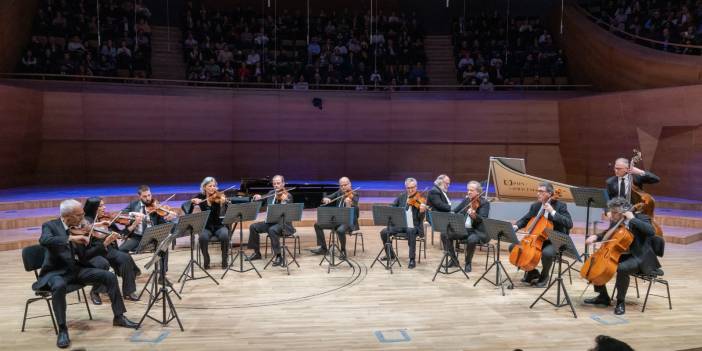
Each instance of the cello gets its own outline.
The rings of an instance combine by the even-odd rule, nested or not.
[[[530,219],[525,228],[528,235],[523,238],[519,245],[514,246],[510,254],[509,260],[514,265],[527,272],[535,269],[541,260],[543,243],[548,239],[548,235],[545,231],[547,228],[552,230],[554,227],[552,221],[547,219],[544,215],[543,206],[536,216]],[[556,200],[560,197],[562,192],[560,189],[556,189],[551,197],[546,202]]]
[[[630,186],[627,195],[627,199],[632,204],[640,208],[640,213],[646,214],[651,219],[651,223],[655,230],[655,234],[658,236],[663,236],[662,229],[658,223],[654,220],[655,203],[655,199],[650,195],[634,184],[632,175],[628,174]],[[638,162],[642,161],[641,151],[634,149],[634,155],[630,161],[630,170]]]
[[[622,253],[626,251],[634,240],[634,236],[624,224],[625,219],[623,216],[616,224],[605,233],[602,241],[603,245],[589,257],[585,261],[580,271],[581,277],[587,280],[592,284],[596,286],[601,286],[606,284],[614,275],[617,271],[619,260]],[[641,203],[633,206],[630,210],[641,208]]]

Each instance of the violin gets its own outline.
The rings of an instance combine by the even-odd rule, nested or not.
[[[358,188],[350,190],[351,191],[346,191],[342,194],[330,200],[329,203],[325,204],[325,206],[326,206],[339,200],[345,201],[347,198],[353,201],[354,195],[355,192],[361,188],[359,186]]]
[[[415,195],[411,197],[408,197],[407,201],[407,205],[411,207],[416,207],[414,208],[420,209],[422,205],[426,205],[426,198],[421,195],[422,194],[416,193],[415,194]]]
[[[160,204],[158,200],[152,199],[149,204],[145,204],[146,208],[146,212],[147,218],[149,214],[155,213],[161,217],[167,217],[165,216],[176,214],[173,209],[169,205]],[[164,203],[168,201],[176,195],[174,194],[167,198]]]
[[[70,227],[69,231],[71,235],[80,235],[89,237],[89,244],[91,239],[94,235],[95,237],[94,233],[100,233],[106,236],[101,239],[105,239],[108,236],[114,235],[120,238],[122,237],[120,234],[106,229],[103,229],[96,225],[85,221],[78,225]]]
[[[458,211],[456,211],[456,213],[460,213],[467,209],[465,208],[470,208],[474,211],[478,211],[477,210],[480,206],[480,201],[481,197],[486,193],[484,192],[483,192],[477,196],[469,201],[469,203]]]
[[[212,194],[207,196],[207,201],[210,203],[217,203],[221,205],[225,203],[230,199],[226,197],[225,192],[226,192],[236,187],[232,186],[222,191],[216,191]]]
[[[634,184],[633,178],[630,174],[628,174],[630,187],[627,194],[627,200],[634,205],[638,205],[639,212],[643,213],[650,217],[653,226],[655,230],[655,234],[658,236],[663,236],[662,229],[658,223],[654,219],[655,203],[655,199],[650,195]],[[638,162],[642,161],[641,151],[634,149],[634,155],[630,161],[630,170]]]
[[[614,275],[617,271],[620,255],[627,250],[634,240],[634,236],[623,223],[626,218],[622,218],[611,228],[603,235],[602,245],[599,249],[586,259],[580,271],[581,277],[587,280],[592,284],[596,286],[605,285]],[[632,206],[632,210],[643,206],[640,204]]]
[[[530,271],[536,268],[541,259],[542,253],[543,242],[548,239],[548,235],[545,231],[547,228],[553,231],[553,222],[544,217],[544,210],[543,206],[536,216],[530,219],[526,227],[527,236],[522,239],[519,245],[514,246],[509,257],[511,263],[516,266],[525,271]],[[558,199],[562,193],[561,189],[556,189],[551,197],[546,202],[550,202]]]
[[[275,191],[274,193],[263,196],[259,199],[255,201],[257,201],[266,199],[275,196],[276,202],[281,202],[285,196],[283,195],[287,195],[287,199],[285,200],[290,200],[291,198],[289,192],[296,189],[296,187],[295,187],[287,189],[283,188],[283,189],[279,191]]]
[[[101,222],[105,221],[109,222],[108,226],[114,223],[127,226],[135,219],[136,216],[123,213],[117,213],[116,215],[108,212],[106,212],[97,217],[97,222]]]

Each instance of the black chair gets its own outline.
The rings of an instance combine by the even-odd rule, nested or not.
[[[354,236],[354,248],[353,255],[355,256],[356,254],[358,239],[360,236],[361,242],[362,252],[365,252],[364,243],[363,233],[359,230],[353,230],[348,232],[346,236]]]
[[[26,320],[43,317],[50,316],[52,320],[52,325],[56,334],[58,334],[57,327],[51,304],[52,300],[52,296],[51,291],[45,290],[38,290],[34,292],[37,297],[27,299],[25,306],[21,332],[25,332]],[[38,271],[42,266],[45,257],[46,249],[40,245],[35,245],[26,247],[22,250],[22,258],[25,270],[34,272],[36,280],[39,278]],[[81,284],[68,284],[67,289],[67,293],[77,292],[78,298],[78,302],[69,305],[79,304],[84,301],[90,319],[92,320],[92,316],[84,289],[85,286]],[[40,315],[27,317],[29,304],[41,300],[46,301],[49,311],[49,315]],[[84,297],[81,300],[81,291]]]
[[[294,244],[292,252],[294,259],[299,253],[301,256],[301,239],[299,235],[295,232],[296,233],[285,233],[285,239],[294,239]],[[264,254],[264,258],[267,258],[268,250],[270,239],[267,233],[259,233],[259,235],[264,234],[266,235],[264,246],[265,249]],[[281,239],[282,241],[282,236]]]
[[[421,263],[422,253],[424,254],[424,258],[426,259],[426,234],[421,236],[417,235],[416,240],[419,244],[419,249],[418,262]],[[407,241],[408,239],[405,233],[396,233],[391,236],[391,240],[394,242],[395,249],[395,253],[399,258],[399,253],[398,242],[402,240],[403,241]]]

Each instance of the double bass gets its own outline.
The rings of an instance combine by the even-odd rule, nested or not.
[[[544,210],[543,206],[536,216],[530,219],[526,227],[527,236],[522,239],[519,245],[514,246],[510,254],[510,262],[514,265],[525,271],[530,271],[536,268],[541,259],[542,253],[543,242],[548,239],[548,235],[545,231],[547,228],[552,230],[554,226],[552,221],[547,219],[544,215]],[[561,195],[561,189],[556,189],[551,197],[546,201],[549,202],[558,199]]]
[[[661,227],[654,219],[655,203],[655,199],[650,195],[634,184],[632,175],[628,173],[630,187],[627,193],[627,199],[632,204],[636,206],[640,209],[639,212],[645,214],[649,217],[654,228],[656,236],[661,236],[663,235]],[[642,156],[640,151],[636,149],[633,150],[634,155],[630,161],[630,168],[634,167],[635,164],[642,161]]]
[[[614,275],[617,271],[619,260],[622,253],[626,251],[634,240],[634,236],[624,224],[625,218],[622,218],[611,228],[605,233],[602,241],[602,245],[599,249],[586,259],[580,271],[581,277],[587,280],[592,284],[596,286],[601,286],[606,284]],[[632,206],[632,210],[637,209],[643,206],[639,205]]]

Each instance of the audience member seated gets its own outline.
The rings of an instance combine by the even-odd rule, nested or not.
[[[41,0],[37,15],[34,20],[32,39],[19,65],[19,71],[25,73],[36,73],[96,76],[114,76],[118,75],[144,77],[150,76],[151,68],[151,28],[149,24],[151,13],[142,1],[122,0],[100,1],[100,21],[98,21],[96,5],[81,1],[63,1]],[[114,42],[120,43],[120,48],[115,47]]]

